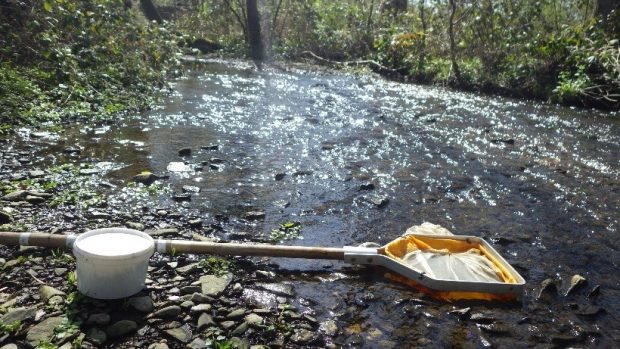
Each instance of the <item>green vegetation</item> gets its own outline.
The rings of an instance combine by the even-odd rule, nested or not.
[[[266,0],[262,9],[266,27],[261,28],[271,43],[271,51],[276,57],[297,59],[310,57],[309,51],[329,61],[364,61],[382,73],[405,80],[454,86],[466,89],[542,99],[573,105],[618,109],[620,103],[620,3],[600,0],[533,1],[446,0],[440,1],[357,0],[312,0],[296,1]],[[218,42],[225,47],[224,52],[241,53],[248,35],[245,23],[244,0],[201,0],[192,11],[179,12],[177,24],[195,36]]]
[[[300,222],[286,222],[281,224],[278,228],[271,230],[270,238],[274,243],[279,242],[286,240],[290,240],[298,238],[302,238],[301,233],[302,227]]]
[[[19,321],[14,321],[16,322],[8,323],[4,323],[0,322],[0,335],[9,334],[10,334],[17,331],[21,326],[21,322]]]
[[[200,267],[204,269],[205,272],[219,276],[223,276],[227,274],[231,271],[234,271],[237,267],[234,262],[229,260],[217,257],[211,256],[205,259],[201,259],[199,262]]]
[[[46,121],[59,121],[78,118],[109,118],[120,112],[147,108],[162,89],[166,87],[165,80],[173,74],[179,62],[177,42],[178,38],[169,26],[160,26],[140,21],[137,12],[127,9],[123,0],[25,0],[25,1],[1,1],[0,18],[0,85],[0,132],[4,132],[19,124],[39,124]]]

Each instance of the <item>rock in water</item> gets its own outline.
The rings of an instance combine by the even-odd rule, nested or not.
[[[540,289],[537,296],[537,300],[539,300],[547,295],[549,296],[553,296],[557,295],[557,287],[554,280],[549,278],[544,280],[541,284]]]
[[[587,285],[587,280],[582,276],[578,274],[574,274],[571,278],[569,287],[564,295],[567,296],[581,289],[582,288]]]
[[[178,150],[178,155],[183,157],[184,156],[190,156],[192,152],[191,148],[182,148]]]
[[[157,180],[167,178],[164,176],[159,176],[152,173],[148,171],[145,171],[135,176],[134,175],[133,180],[136,182],[144,184],[148,186],[155,182]]]

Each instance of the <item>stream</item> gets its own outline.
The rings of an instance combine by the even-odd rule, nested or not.
[[[371,241],[384,244],[403,234],[408,227],[426,222],[442,225],[456,234],[485,237],[528,281],[521,302],[506,305],[475,302],[443,303],[383,277],[384,270],[350,266],[338,261],[271,259],[281,281],[295,287],[295,305],[320,321],[335,319],[341,331],[326,344],[366,348],[437,347],[505,347],[563,345],[611,347],[620,342],[620,256],[618,238],[620,203],[620,119],[617,114],[566,108],[534,102],[456,92],[439,87],[421,86],[388,81],[373,75],[355,75],[296,65],[257,71],[246,61],[210,61],[190,71],[187,77],[174,82],[174,93],[159,107],[142,115],[128,115],[115,124],[68,125],[62,134],[34,139],[24,132],[20,142],[37,142],[37,155],[48,165],[61,163],[67,146],[83,149],[79,156],[66,161],[92,161],[106,187],[96,187],[107,196],[110,207],[126,208],[138,216],[145,205],[202,221],[201,235],[220,241],[269,242],[272,230],[288,220],[301,223],[301,233],[279,243],[287,244],[338,247]],[[125,184],[144,169],[170,177],[158,182],[165,190],[154,197],[139,197]],[[549,298],[537,299],[544,279],[555,279],[558,291]],[[583,275],[588,285],[565,297],[572,275]],[[181,148],[191,148],[190,156],[178,156]],[[185,188],[191,198],[180,195]]]

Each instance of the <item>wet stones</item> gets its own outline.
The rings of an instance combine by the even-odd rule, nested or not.
[[[582,276],[578,274],[576,274],[572,276],[570,281],[569,286],[564,296],[568,296],[584,288],[587,284],[587,280]]]
[[[306,329],[301,328],[296,330],[295,331],[292,336],[291,339],[293,342],[302,345],[308,345],[314,343],[318,338],[318,337],[317,333]]]
[[[557,295],[557,287],[555,282],[553,279],[547,278],[549,279],[546,279],[541,283],[537,298],[539,300],[550,297],[553,297]]]
[[[209,151],[215,151],[219,150],[219,145],[215,144],[210,145],[202,146],[201,145],[201,149]]]
[[[290,297],[294,297],[295,293],[292,285],[287,284],[273,283],[257,283],[256,286],[258,288],[279,296]]]
[[[178,150],[178,155],[182,157],[189,156],[191,156],[192,152],[192,149],[187,147],[186,148],[182,148]]]
[[[386,196],[378,195],[369,195],[364,197],[364,200],[369,203],[380,209],[385,207],[389,204],[389,200]]]
[[[191,194],[187,193],[181,193],[172,196],[171,199],[177,202],[187,202],[191,201]]]
[[[156,180],[165,179],[168,177],[166,176],[162,176],[156,175],[148,171],[145,171],[131,178],[137,183],[141,183],[148,186],[155,182]]]
[[[200,188],[196,186],[185,185],[182,187],[182,191],[185,193],[191,193],[196,194],[200,192]]]
[[[261,220],[265,218],[265,212],[263,211],[250,211],[243,214],[243,218],[247,220],[253,221],[254,220]]]

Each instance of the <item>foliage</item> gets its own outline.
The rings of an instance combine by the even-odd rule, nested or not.
[[[109,118],[122,111],[143,109],[149,106],[155,96],[165,88],[166,78],[173,74],[179,61],[177,43],[178,38],[169,27],[138,23],[133,12],[127,10],[122,0],[27,0],[18,2],[3,2],[0,19],[0,77],[0,129],[6,130],[18,124],[37,124],[44,121],[57,121],[69,118]]]
[[[14,332],[18,330],[21,326],[21,322],[19,321],[15,321],[11,323],[6,323],[0,322],[0,335],[13,333]]]
[[[617,38],[620,33],[620,8],[605,12],[598,8],[601,2],[594,0],[541,1],[471,0],[456,1],[452,23],[455,47],[451,49],[448,30],[451,12],[450,1],[408,1],[408,9],[402,12],[384,11],[386,1],[374,0],[307,0],[299,1],[265,0],[262,7],[268,41],[272,43],[274,54],[286,57],[300,57],[305,50],[332,60],[371,59],[413,81],[447,84],[474,89],[550,100],[566,104],[612,108],[620,108],[620,45]],[[245,29],[243,23],[244,8],[242,0],[201,0],[199,15],[181,17],[180,22],[191,23],[201,29],[188,30],[215,39],[239,52],[243,44]],[[457,79],[451,58],[452,54],[461,74]]]
[[[272,229],[270,236],[272,242],[277,242],[285,240],[290,240],[298,238],[301,238],[301,233],[302,227],[300,222],[284,222],[276,229]]]
[[[199,262],[200,267],[204,269],[207,272],[219,276],[223,276],[227,274],[233,270],[237,268],[234,262],[229,260],[213,256],[211,256],[205,259],[201,259]]]

